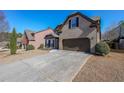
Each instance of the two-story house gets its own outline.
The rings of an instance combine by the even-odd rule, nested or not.
[[[95,53],[95,45],[99,42],[100,42],[101,35],[100,28],[100,17],[95,17],[89,18],[89,17],[84,15],[79,12],[75,12],[77,13],[72,13],[74,14],[69,15],[62,25],[59,25],[62,27],[58,30],[61,30],[61,34],[59,36],[59,49],[68,50],[81,51]]]

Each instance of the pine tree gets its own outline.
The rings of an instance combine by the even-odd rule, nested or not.
[[[16,29],[14,27],[13,29],[10,40],[10,51],[11,55],[16,54],[16,49],[17,51],[16,45],[17,37],[16,33]]]

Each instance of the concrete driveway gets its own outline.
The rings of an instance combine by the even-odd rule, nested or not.
[[[29,59],[21,60],[8,64],[0,64],[0,81],[11,82],[45,82],[49,81],[54,82],[59,82],[72,81],[72,80],[78,72],[82,66],[87,60],[90,56],[91,55],[82,52],[70,51],[58,50],[60,51],[53,52],[43,55],[36,56]]]

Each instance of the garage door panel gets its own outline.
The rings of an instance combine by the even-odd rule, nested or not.
[[[68,50],[77,51],[82,51],[89,52],[90,50],[90,40],[87,38],[79,38],[75,39],[64,39],[63,42],[63,46],[64,50]]]

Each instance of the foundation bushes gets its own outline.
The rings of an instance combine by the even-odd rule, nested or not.
[[[96,43],[95,50],[97,55],[105,56],[105,55],[109,54],[110,50],[110,49],[109,45],[105,42],[101,42],[97,44]]]
[[[27,51],[30,50],[34,50],[35,49],[33,45],[27,45],[26,49]]]

